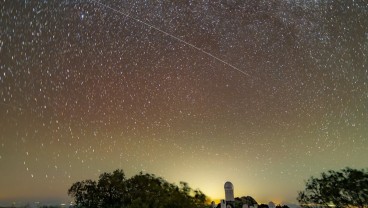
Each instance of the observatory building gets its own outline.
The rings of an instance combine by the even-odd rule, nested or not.
[[[213,203],[212,201],[211,208],[235,208],[235,204],[237,203],[238,205],[236,206],[242,205],[242,208],[258,208],[258,205],[256,201],[251,197],[250,197],[254,202],[250,201],[252,200],[246,199],[250,196],[238,198],[234,198],[234,187],[232,183],[228,181],[224,184],[225,195],[225,199],[222,199],[220,203],[217,206],[214,201]]]
[[[237,207],[248,208],[258,208],[258,204],[252,197],[248,196],[236,197],[235,199],[234,194],[234,187],[232,183],[228,181],[224,184],[225,198],[226,199],[222,199],[220,203],[216,205],[215,201],[211,203],[211,208],[235,208],[235,204]],[[275,207],[274,203],[270,202],[268,208],[275,208]]]
[[[225,194],[225,200],[221,200],[221,208],[234,208],[235,206],[234,191],[234,187],[232,183],[228,181],[224,184]]]
[[[225,200],[228,201],[235,201],[234,198],[234,187],[232,183],[228,181],[224,184],[225,194]]]

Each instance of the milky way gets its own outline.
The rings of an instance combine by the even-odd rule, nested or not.
[[[212,199],[224,198],[223,185],[228,179],[235,185],[235,196],[251,195],[259,202],[296,202],[297,191],[302,190],[306,179],[329,169],[337,170],[345,167],[368,168],[368,110],[368,1],[319,0],[245,1],[224,0],[220,1],[172,1],[64,0],[60,1],[32,0],[1,0],[0,75],[0,203],[4,204],[40,201],[44,203],[68,202],[67,190],[73,182],[86,179],[96,179],[100,173],[122,168],[129,177],[142,171],[156,174],[171,182],[187,181],[191,187],[200,189]]]

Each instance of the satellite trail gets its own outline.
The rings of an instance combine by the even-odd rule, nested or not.
[[[128,18],[145,25],[170,37],[180,42],[197,50],[207,55],[224,64],[241,73],[247,76],[251,76],[249,74],[243,71],[231,64],[202,49],[180,38],[162,30],[153,25],[152,25],[137,18],[131,16],[123,12],[112,7],[95,0],[89,0],[104,7],[112,10],[127,17]]]

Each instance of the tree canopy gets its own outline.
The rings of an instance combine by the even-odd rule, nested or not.
[[[305,190],[298,193],[298,197],[297,199],[301,205],[305,207],[318,206],[324,206],[333,205],[338,208],[343,207],[360,207],[358,208],[368,207],[368,172],[365,170],[358,170],[349,168],[345,168],[340,171],[333,171],[331,170],[326,173],[322,173],[320,178],[311,177],[311,178],[307,180]]]
[[[187,183],[182,182],[178,185],[173,184],[168,182],[163,179],[152,174],[143,174],[142,172],[126,180],[123,170],[116,170],[112,173],[104,173],[100,175],[98,181],[89,180],[79,181],[72,184],[68,191],[68,195],[74,198],[77,207],[100,208],[98,207],[111,208],[119,208],[124,207],[133,208],[137,207],[142,208],[181,208],[187,207],[200,208],[207,207],[208,205],[207,197],[199,190],[193,190]]]
[[[244,196],[240,197],[236,197],[235,200],[235,208],[242,208],[243,204],[246,204],[250,206],[258,205],[257,201],[252,197],[250,196]]]
[[[234,204],[234,208],[242,208],[244,204],[247,204],[249,206],[254,206],[259,204],[257,202],[253,197],[249,196],[243,196],[241,197],[235,197],[234,200],[235,198]],[[217,208],[221,208],[221,203],[218,203],[217,206]],[[266,207],[268,208],[268,206]]]

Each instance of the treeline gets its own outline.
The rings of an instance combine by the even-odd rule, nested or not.
[[[162,178],[151,174],[143,174],[142,172],[128,179],[125,176],[124,171],[119,169],[111,173],[104,173],[100,175],[98,181],[90,180],[86,180],[74,183],[68,191],[68,195],[74,198],[76,207],[102,208],[147,208],[151,207],[170,208],[185,208],[189,207],[194,208],[201,208],[208,207],[208,203],[206,195],[199,190],[194,190],[189,187],[187,183],[181,181],[179,185],[172,184],[166,181]]]
[[[347,167],[339,171],[330,170],[321,174],[320,178],[312,177],[306,181],[305,190],[298,193],[298,197],[297,199],[302,207],[308,208],[313,207],[329,207],[333,206],[337,208],[351,207],[364,208],[368,208],[368,169],[362,169],[360,170]]]
[[[273,207],[277,208],[289,208],[289,206],[285,205],[284,205],[279,204]],[[258,205],[258,208],[269,208],[269,205],[265,204],[262,204]]]
[[[273,205],[274,206],[270,206],[266,204],[258,204],[256,200],[253,197],[249,196],[244,196],[240,197],[235,197],[234,200],[235,198],[234,204],[234,208],[243,208],[243,205],[248,205],[248,208],[252,207],[251,206],[255,208],[290,208],[286,205],[282,205],[278,204],[277,206]],[[217,204],[216,208],[221,208],[221,203]]]

